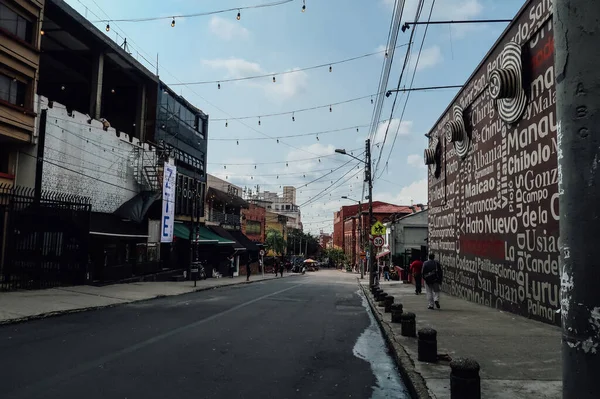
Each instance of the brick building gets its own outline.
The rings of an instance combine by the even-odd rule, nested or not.
[[[369,236],[369,229],[368,206],[364,203],[359,217],[359,209],[357,204],[355,207],[355,213],[350,215],[344,220],[343,227],[343,248],[351,265],[358,265],[361,248],[361,243],[365,244]],[[379,201],[373,203],[373,218],[383,223],[389,221],[392,216],[400,217],[408,215],[423,209],[422,205],[413,206],[395,205]]]
[[[251,240],[258,243],[264,243],[266,236],[266,228],[265,224],[266,216],[266,209],[254,204],[249,204],[249,208],[242,210],[242,232]]]

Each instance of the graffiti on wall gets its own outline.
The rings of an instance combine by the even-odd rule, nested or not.
[[[434,157],[435,149],[441,150],[439,162],[429,167],[429,229],[430,247],[445,268],[443,290],[460,298],[553,324],[559,324],[559,228],[557,156],[554,69],[554,44],[551,13],[552,5],[550,0],[531,0],[499,44],[494,49],[430,133],[430,157]],[[516,43],[521,52],[522,74],[522,90],[526,101],[516,122],[511,124],[505,121],[514,115],[500,115],[502,108],[490,89],[490,75],[501,66],[508,43]],[[468,151],[448,137],[446,123],[456,120],[455,107],[462,109]]]

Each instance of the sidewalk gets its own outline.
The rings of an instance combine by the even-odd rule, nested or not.
[[[172,296],[210,289],[236,285],[246,284],[246,276],[232,278],[226,277],[216,279],[198,280],[196,288],[193,281],[175,282],[141,282],[109,285],[100,287],[86,285],[37,290],[0,292],[0,325],[40,318],[66,313],[77,312],[167,296]],[[269,280],[275,280],[274,274],[265,274],[265,276],[259,275],[251,275],[250,283]],[[291,273],[284,273],[284,278],[295,275]]]
[[[401,303],[405,312],[416,313],[417,330],[428,326],[437,330],[438,354],[448,354],[451,358],[468,357],[477,361],[480,365],[482,399],[553,399],[562,397],[561,332],[559,328],[479,305],[441,293],[441,310],[428,310],[425,289],[422,295],[415,295],[413,285],[394,281],[380,283],[382,288],[388,294],[394,296],[394,303]],[[368,280],[359,280],[387,338],[394,348],[396,359],[408,386],[413,386],[418,398],[428,398],[443,399],[450,398],[450,369],[448,361],[439,361],[436,365],[417,361],[417,338],[402,337],[400,324],[391,324],[391,313],[384,313],[382,308],[377,307],[369,291]]]

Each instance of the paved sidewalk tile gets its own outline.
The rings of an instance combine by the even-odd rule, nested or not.
[[[196,288],[193,281],[175,282],[139,282],[123,284],[116,284],[98,287],[88,285],[64,287],[48,289],[4,292],[0,293],[0,324],[10,323],[35,318],[70,312],[87,310],[160,297],[178,295],[197,291],[246,283],[246,276],[231,278],[227,277],[216,279],[198,280]],[[267,274],[263,277],[262,275],[251,276],[250,282],[266,281],[277,279],[273,274]],[[295,275],[291,273],[284,273],[284,278]]]
[[[448,354],[451,358],[468,357],[478,361],[481,367],[482,397],[497,399],[561,398],[562,382],[561,353],[561,330],[556,327],[476,304],[441,293],[441,310],[427,310],[426,294],[415,295],[414,286],[393,281],[381,283],[382,290],[394,297],[395,303],[402,303],[405,312],[412,312],[416,314],[417,330],[428,326],[437,330],[438,354]],[[430,364],[418,361],[417,339],[400,336],[401,324],[391,323],[391,314],[376,306],[375,314],[383,324],[386,334],[406,352],[414,366],[412,371],[424,379],[430,398],[450,398],[449,361],[441,361],[436,364]],[[362,281],[363,288],[368,291],[368,282]],[[369,292],[370,303],[375,305]]]

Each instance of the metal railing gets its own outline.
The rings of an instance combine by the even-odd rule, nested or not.
[[[241,216],[239,215],[225,213],[217,211],[211,209],[209,213],[208,220],[211,222],[219,223],[227,225],[232,225],[237,226],[241,224]]]

